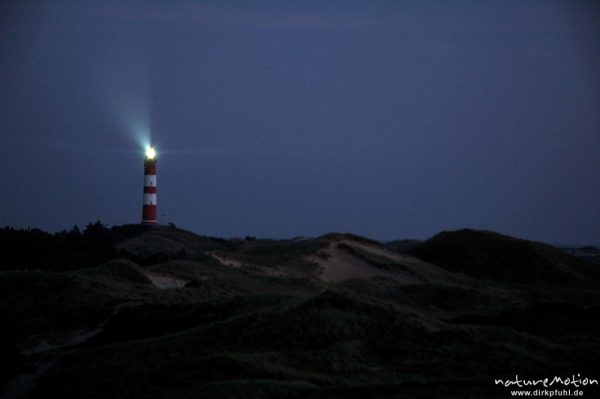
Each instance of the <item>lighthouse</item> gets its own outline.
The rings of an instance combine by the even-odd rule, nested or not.
[[[157,184],[156,175],[157,169],[156,152],[153,147],[148,147],[145,153],[144,164],[144,180],[143,203],[142,224],[149,224],[153,225],[157,223]]]

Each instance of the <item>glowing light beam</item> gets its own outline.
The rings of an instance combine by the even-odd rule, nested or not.
[[[146,148],[145,155],[148,159],[154,159],[156,156],[156,151],[153,147],[149,146]]]

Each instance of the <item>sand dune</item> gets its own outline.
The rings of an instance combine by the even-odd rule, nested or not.
[[[416,258],[396,253],[376,244],[367,243],[349,238],[329,239],[329,246],[318,254],[310,257],[310,261],[319,265],[322,270],[322,279],[334,283],[352,279],[368,278],[376,276],[390,278],[402,283],[409,284],[423,283],[426,279],[421,274],[430,266]]]
[[[147,276],[156,287],[160,289],[179,288],[186,286],[189,280],[184,279],[175,275],[162,272],[145,269],[142,269],[143,274]]]

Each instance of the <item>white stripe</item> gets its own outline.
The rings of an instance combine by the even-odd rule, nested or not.
[[[144,194],[143,203],[145,205],[156,205],[157,203],[157,199],[156,194],[152,193],[146,193]]]
[[[149,186],[156,187],[156,175],[144,175],[144,186]]]

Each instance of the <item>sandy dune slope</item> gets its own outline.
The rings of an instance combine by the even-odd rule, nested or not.
[[[324,250],[309,258],[321,267],[323,280],[333,282],[339,282],[351,279],[369,278],[377,276],[389,278],[405,284],[415,284],[422,283],[428,280],[430,275],[439,273],[438,268],[411,256],[399,254],[375,243],[368,243],[345,237],[341,238],[329,238],[329,246]]]
[[[143,273],[149,278],[156,287],[160,289],[179,288],[183,287],[190,281],[174,275],[158,271],[143,269]]]

